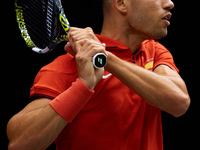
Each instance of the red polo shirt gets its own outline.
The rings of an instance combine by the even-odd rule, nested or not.
[[[104,75],[94,89],[94,93],[91,98],[84,107],[72,121],[63,130],[58,137],[55,142],[58,150],[135,150],[162,150],[163,148],[162,126],[161,121],[161,111],[158,109],[148,104],[140,97],[132,91],[113,75],[106,71],[105,71]],[[71,86],[73,82],[75,82],[77,78],[77,70],[75,60],[71,55],[67,54],[59,57],[49,64],[41,69],[35,79],[33,86],[30,91],[30,97],[34,99],[36,98],[43,97],[53,99]],[[163,64],[168,66],[175,71],[179,72],[175,65],[171,53],[163,46],[153,40],[147,40],[142,43],[138,52],[134,55],[131,54],[131,50],[125,45],[119,42],[104,36],[96,35],[102,43],[106,43],[106,50],[111,52],[120,58],[127,61],[132,62],[150,71],[154,70],[159,65]],[[52,106],[57,112],[59,108]]]

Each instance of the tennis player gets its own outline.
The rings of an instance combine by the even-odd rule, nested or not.
[[[12,117],[7,126],[7,133],[9,140],[9,150],[38,150],[46,148],[55,141],[57,150],[163,150],[163,142],[161,116],[161,110],[166,112],[176,117],[183,115],[187,110],[190,104],[190,100],[185,83],[178,73],[179,71],[174,63],[171,53],[163,45],[153,40],[164,38],[167,34],[167,28],[170,24],[170,19],[172,15],[169,11],[175,7],[171,0],[103,0],[103,6],[104,20],[101,35],[95,35],[91,28],[79,29],[81,28],[71,28],[69,32],[68,41],[65,47],[67,54],[60,56],[51,63],[41,69],[37,75],[30,91],[30,98],[32,102],[28,104],[25,108],[13,117]],[[107,64],[105,68],[97,69],[93,67],[92,58],[95,54],[100,52],[106,54],[108,59]]]

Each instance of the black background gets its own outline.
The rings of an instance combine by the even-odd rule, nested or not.
[[[195,8],[195,4],[192,4],[188,1],[182,1],[174,0],[175,7],[172,11],[173,15],[171,19],[171,24],[168,29],[169,33],[167,37],[159,41],[166,47],[169,49],[173,56],[176,64],[180,71],[180,74],[185,81],[191,98],[191,105],[187,113],[179,118],[175,118],[163,112],[162,115],[163,126],[164,146],[164,150],[194,149],[198,149],[199,145],[199,121],[200,123],[199,114],[199,101],[198,97],[199,89],[199,80],[198,76],[199,68],[199,21],[198,8]],[[47,64],[60,55],[65,53],[63,49],[65,42],[62,43],[55,48],[55,50],[50,53],[43,55],[36,54],[27,48],[22,38],[18,29],[15,17],[14,4],[14,0],[3,1],[1,13],[1,36],[3,40],[1,40],[0,56],[1,72],[1,86],[0,101],[1,112],[0,135],[0,149],[7,149],[8,141],[6,135],[6,125],[9,119],[28,104],[29,90],[32,85],[35,76],[41,67]],[[98,0],[73,0],[68,2],[63,0],[63,7],[65,8],[65,12],[72,26],[81,27],[85,27],[89,26],[93,28],[96,34],[101,32],[102,18],[101,10],[99,7]]]

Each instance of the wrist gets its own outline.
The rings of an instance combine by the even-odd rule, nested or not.
[[[70,123],[75,117],[82,109],[86,104],[92,96],[94,92],[95,91],[91,90],[87,87],[84,84],[78,77],[76,81],[72,83],[72,86],[62,93],[55,98],[50,102],[51,107],[64,119],[68,122]]]
[[[107,52],[107,63],[105,67],[104,66],[105,70],[107,70],[109,72],[113,71],[111,70],[113,66],[111,65],[116,65],[116,61],[114,64],[114,59],[113,61],[114,57],[117,57],[115,55],[109,52]]]
[[[88,89],[93,90],[95,88],[96,84],[92,84],[89,82],[87,81],[89,80],[85,80],[81,78],[79,78],[82,82]]]

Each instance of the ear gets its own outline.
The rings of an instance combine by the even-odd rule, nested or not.
[[[127,0],[113,0],[113,3],[114,5],[120,12],[125,13],[127,12],[127,7],[125,1]]]

